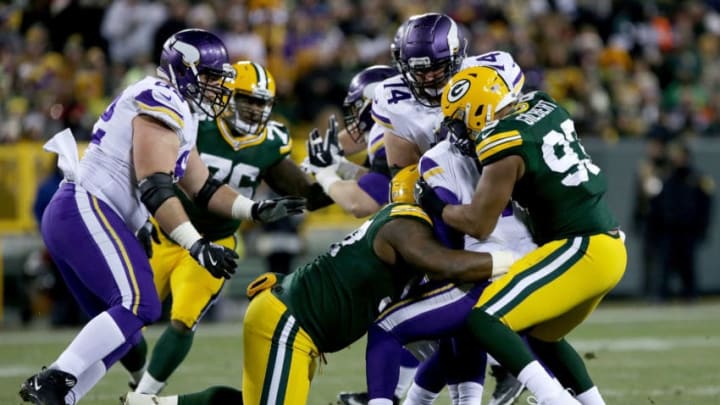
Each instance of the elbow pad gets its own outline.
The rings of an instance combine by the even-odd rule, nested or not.
[[[139,181],[138,186],[141,194],[140,198],[143,203],[153,215],[154,215],[158,208],[168,199],[175,196],[175,190],[173,186],[173,179],[170,174],[157,172]]]
[[[194,198],[194,201],[197,206],[204,209],[207,209],[209,201],[214,194],[224,183],[216,179],[210,174],[200,190],[197,193]]]

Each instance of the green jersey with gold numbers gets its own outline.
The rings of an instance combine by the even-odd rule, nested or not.
[[[197,148],[201,158],[208,167],[213,177],[217,180],[228,185],[246,197],[252,198],[266,171],[271,167],[289,155],[291,148],[291,139],[285,126],[275,121],[269,121],[263,132],[259,135],[235,136],[222,119],[201,121],[198,128]],[[241,221],[218,215],[198,207],[178,188],[176,192],[189,216],[192,223],[202,235],[211,240],[216,240],[230,236],[236,231]]]
[[[419,206],[407,204],[391,204],[385,206],[340,242],[333,244],[328,251],[310,263],[300,267],[286,277],[272,290],[287,306],[300,325],[311,337],[321,352],[332,352],[342,349],[363,336],[385,305],[399,298],[405,286],[421,274],[400,259],[395,265],[387,265],[376,255],[373,245],[377,233],[385,224],[398,218],[408,218],[419,221],[432,228],[432,221]]]
[[[593,163],[580,142],[574,128],[574,123],[567,111],[546,94],[541,92],[531,92],[521,98],[514,113],[500,120],[489,123],[476,138],[476,153],[484,167],[511,155],[518,155],[524,160],[525,172],[514,188],[512,198],[528,211],[531,231],[537,244],[579,235],[590,235],[608,231],[617,227],[617,222],[610,211],[604,198],[607,186],[605,178],[600,168]]]

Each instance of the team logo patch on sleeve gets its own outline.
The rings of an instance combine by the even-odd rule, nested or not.
[[[433,223],[429,216],[419,206],[402,204],[403,205],[398,205],[392,208],[389,217],[399,216],[410,216],[420,218],[432,226]]]

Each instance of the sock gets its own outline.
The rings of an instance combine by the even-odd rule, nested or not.
[[[538,361],[531,361],[518,375],[517,379],[528,388],[540,403],[542,403],[548,399],[555,398],[563,392],[566,392],[562,386],[558,383],[549,375]]]
[[[66,396],[66,403],[74,404],[80,402],[80,399],[84,397],[97,382],[106,374],[107,370],[103,362],[104,361],[98,361],[85,370],[81,375],[77,377],[77,383]]]
[[[592,387],[592,388],[576,396],[576,399],[584,405],[606,405],[597,387]]]
[[[452,405],[453,404],[457,404],[459,400],[460,396],[459,391],[458,384],[450,384],[450,382],[447,386],[449,395],[451,400]]]
[[[231,387],[221,386],[214,386],[202,391],[191,394],[180,395],[176,405],[212,405],[243,404],[242,395],[242,391],[236,389]],[[162,402],[160,405],[165,405]],[[173,404],[166,404],[169,405],[175,405]]]
[[[165,382],[156,380],[149,372],[145,372],[138,383],[135,392],[139,393],[150,394],[157,394],[166,386]]]
[[[54,363],[54,367],[78,377],[91,366],[105,357],[125,342],[125,337],[114,319],[106,312],[102,312],[87,323],[70,344]]]
[[[121,363],[129,373],[132,381],[136,386],[147,368],[147,364],[146,360],[147,356],[147,341],[142,337],[139,342],[128,351],[120,360]]]
[[[379,398],[375,399],[371,399],[368,403],[368,405],[393,405],[393,401],[390,399],[382,398]]]
[[[402,405],[431,405],[437,397],[439,393],[432,392],[421,387],[414,382],[413,382]]]
[[[158,381],[166,381],[170,376],[185,359],[191,348],[194,336],[194,332],[180,332],[171,326],[168,326],[155,344],[147,371]]]
[[[475,382],[465,382],[457,384],[458,394],[458,398],[457,402],[453,401],[453,405],[471,405],[478,404],[482,403],[483,389],[483,385]]]
[[[493,357],[515,376],[525,367],[534,360],[534,356],[530,351],[525,342],[520,336],[493,316],[489,315],[479,308],[474,308],[468,317],[466,323],[469,329],[476,341],[487,353],[491,353]]]
[[[395,397],[399,398],[403,398],[406,392],[412,383],[418,367],[409,367],[399,366],[399,374],[398,383],[394,393]]]
[[[560,382],[562,386],[569,388],[575,393],[580,393],[588,391],[595,386],[580,355],[574,349],[565,339],[555,342],[547,342],[528,336],[527,342],[540,360],[550,369]]]

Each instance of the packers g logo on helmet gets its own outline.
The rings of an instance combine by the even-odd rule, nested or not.
[[[390,187],[390,202],[415,203],[414,188],[420,176],[417,163],[401,169],[391,180]]]
[[[490,122],[495,120],[495,113],[516,100],[516,96],[511,91],[505,82],[494,69],[483,66],[465,68],[453,76],[444,90],[441,100],[441,108],[445,117],[463,120],[469,130],[479,132]]]

